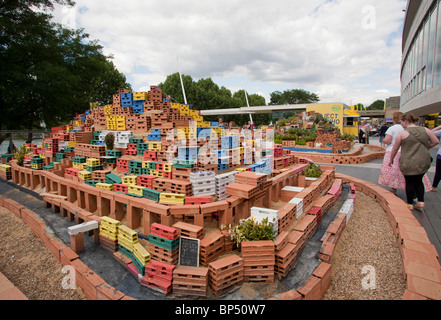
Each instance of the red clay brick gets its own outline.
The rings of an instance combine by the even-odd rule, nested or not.
[[[320,300],[322,299],[321,292],[321,279],[318,278],[314,276],[311,276],[304,284],[303,286],[297,289],[297,290],[304,298],[304,300]]]
[[[428,298],[415,293],[408,290],[406,290],[402,298],[402,300],[408,300],[412,301],[421,300],[429,300]]]
[[[63,265],[70,265],[72,261],[79,258],[78,254],[75,253],[71,248],[67,247],[60,251],[60,263]]]
[[[296,290],[292,290],[290,291],[289,291],[280,295],[280,300],[288,301],[301,300],[303,299],[303,296]]]
[[[97,296],[97,300],[120,300],[125,296],[123,293],[111,286],[106,283],[103,283],[96,288]]]
[[[409,275],[407,281],[407,290],[414,293],[432,300],[441,300],[441,284],[437,283],[424,279],[411,275]]]
[[[414,261],[410,261],[404,260],[403,262],[403,266],[404,272],[406,276],[411,275],[425,279],[434,282],[441,284],[441,269],[439,266],[435,267],[428,265],[421,264]]]

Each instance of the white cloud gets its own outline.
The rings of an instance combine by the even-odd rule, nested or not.
[[[386,94],[399,95],[400,84],[399,77],[401,54],[401,28],[406,0],[362,0],[354,1],[346,0],[334,1],[324,0],[302,1],[293,0],[257,1],[216,0],[208,1],[186,0],[149,1],[133,0],[120,1],[76,0],[75,26],[84,28],[92,39],[99,39],[105,48],[105,53],[114,55],[115,66],[133,80],[134,89],[164,81],[166,76],[177,71],[176,57],[178,56],[182,73],[190,75],[195,79],[213,77],[220,80],[217,84],[237,89],[237,84],[230,85],[229,79],[233,77],[247,77],[247,90],[252,94],[255,87],[266,99],[275,87],[281,89],[302,88],[317,92],[322,99],[350,103],[351,99],[365,99],[352,101],[368,104],[379,98],[386,99]],[[57,19],[67,21],[66,14],[57,11]],[[139,68],[148,69],[151,74],[139,74]]]

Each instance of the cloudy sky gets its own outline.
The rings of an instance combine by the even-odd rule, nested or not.
[[[317,93],[322,102],[362,103],[368,105],[378,99],[384,100],[392,96],[400,95],[401,38],[407,0],[311,0],[307,1],[291,0],[161,0],[77,0],[74,9],[59,8],[54,12],[55,20],[69,27],[82,28],[104,46],[104,54],[114,55],[114,62],[119,71],[125,74],[134,91],[146,91],[151,86],[164,81],[167,76],[178,71],[178,59],[180,71],[196,80],[210,77],[220,86],[224,86],[234,92],[241,89],[264,96],[268,104],[271,92],[298,88]]]

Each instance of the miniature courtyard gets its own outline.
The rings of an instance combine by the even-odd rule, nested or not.
[[[273,133],[269,129],[245,131],[204,120],[191,106],[175,104],[156,86],[148,92],[133,93],[123,90],[114,95],[113,105],[105,106],[92,105],[91,109],[65,126],[52,129],[52,135],[45,138],[43,146],[29,145],[24,147],[23,158],[17,155],[1,165],[2,178],[40,195],[47,209],[70,224],[63,233],[64,240],[55,250],[64,263],[76,265],[88,251],[100,249],[100,254],[116,261],[124,268],[119,277],[131,276],[131,293],[138,299],[227,299],[231,300],[264,299],[322,299],[329,286],[331,274],[331,257],[345,226],[349,224],[359,192],[367,194],[386,211],[399,247],[403,245],[404,232],[399,232],[396,218],[406,216],[410,224],[415,222],[404,209],[405,205],[379,187],[367,184],[357,179],[336,174],[332,164],[361,163],[382,157],[385,151],[377,147],[373,152],[353,151],[351,141],[340,141],[338,132],[326,133],[319,128],[317,139],[305,147],[329,150],[327,155],[318,155],[313,150],[295,151],[293,141],[272,142]],[[119,299],[103,289],[103,283],[93,285],[96,278],[84,277],[83,283],[86,296],[91,300],[104,295],[111,299]],[[38,223],[32,229],[43,238],[47,237]],[[112,148],[105,143],[110,133],[114,139]],[[7,207],[8,200],[3,199],[3,206]],[[14,211],[15,205],[10,203],[9,208]],[[329,163],[319,166],[314,162]],[[99,259],[90,264],[101,264]],[[18,209],[22,219],[26,216]]]

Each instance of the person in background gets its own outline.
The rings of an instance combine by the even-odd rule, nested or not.
[[[432,190],[433,192],[437,192],[437,190],[439,183],[441,180],[441,145],[436,156],[436,170],[435,175],[432,186]],[[440,126],[433,129],[432,130],[432,131],[436,137],[440,140],[441,138],[441,126]]]
[[[401,150],[397,150],[397,160],[392,167],[389,166],[391,154],[396,138],[399,133],[404,130],[400,122],[400,117],[404,114],[400,112],[395,112],[393,115],[393,121],[394,125],[389,128],[385,133],[385,137],[383,140],[383,142],[386,147],[386,151],[381,169],[380,171],[379,184],[390,187],[392,189],[391,192],[396,195],[398,189],[405,189],[405,181],[404,177],[401,172],[398,165],[398,161],[401,155]]]
[[[364,120],[362,124],[359,128],[359,143],[361,143],[366,144],[368,137],[368,125],[366,120]]]
[[[407,203],[410,210],[416,209],[424,209],[425,205],[424,200],[424,188],[423,177],[427,172],[431,165],[431,158],[429,150],[439,144],[438,138],[428,129],[417,125],[419,118],[411,114],[406,114],[401,116],[401,124],[404,129],[397,136],[391,154],[389,166],[393,166],[396,155],[401,147],[401,157],[399,161],[399,167],[405,178],[406,184],[406,191]],[[418,199],[416,206],[414,206],[414,196],[416,195]]]
[[[401,125],[401,116],[404,114],[400,112],[395,112],[393,115],[393,125],[386,132],[383,141],[386,147],[386,151],[381,169],[378,183],[391,188],[391,192],[396,195],[398,189],[405,190],[406,186],[405,178],[399,167],[399,161],[401,157],[401,149],[398,150],[395,158],[394,165],[391,167],[389,166],[391,155],[392,150],[394,146],[396,138],[404,129]],[[424,188],[426,192],[432,191],[431,183],[429,178],[426,173],[423,178]]]
[[[384,139],[386,135],[386,133],[389,128],[386,123],[387,122],[384,122],[380,129],[379,133],[381,146],[383,147],[387,147],[386,146],[384,143]]]

